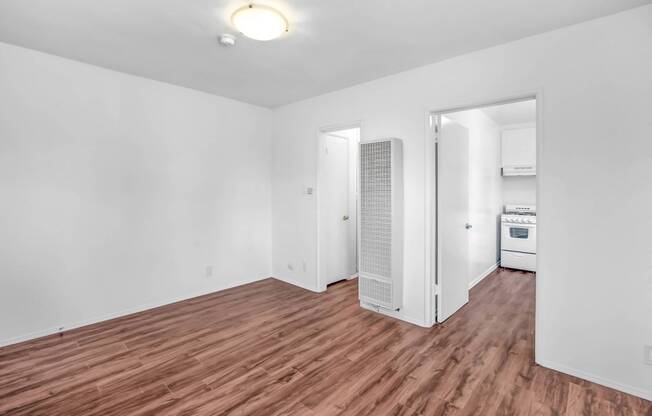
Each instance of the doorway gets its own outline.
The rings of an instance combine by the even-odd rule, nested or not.
[[[434,283],[435,287],[434,322],[443,322],[468,303],[470,290],[501,266],[518,271],[509,275],[534,279],[536,268],[537,120],[536,97],[528,98],[433,113],[430,117],[435,137],[434,208]]]
[[[330,284],[356,277],[358,272],[357,251],[358,218],[357,211],[357,193],[358,149],[360,138],[360,126],[322,130],[319,137],[318,193],[318,285],[322,291]]]

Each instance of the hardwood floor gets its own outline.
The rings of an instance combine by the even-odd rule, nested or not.
[[[321,295],[270,279],[80,329],[0,349],[0,415],[20,415],[396,415],[652,415],[652,403],[535,365],[533,361],[534,275],[500,269],[471,290],[471,302],[444,324],[427,330],[361,309],[358,305],[355,280],[337,284]]]

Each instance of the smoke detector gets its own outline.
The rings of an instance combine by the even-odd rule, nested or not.
[[[230,34],[223,34],[218,37],[218,39],[219,43],[223,46],[227,47],[231,47],[235,45],[236,41],[236,37]]]

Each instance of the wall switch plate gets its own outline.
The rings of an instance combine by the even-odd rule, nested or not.
[[[213,266],[209,266],[211,265],[207,266],[206,265],[205,272],[205,276],[208,278],[213,276]]]
[[[644,363],[648,365],[652,365],[652,345],[648,345],[644,346]]]

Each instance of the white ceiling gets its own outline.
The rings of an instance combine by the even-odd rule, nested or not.
[[[290,32],[283,38],[268,42],[257,42],[240,36],[236,47],[229,49],[217,45],[216,37],[223,32],[236,33],[227,20],[232,11],[249,2],[240,0],[0,0],[0,41],[6,42],[129,73],[209,92],[260,105],[272,107],[317,95],[468,52],[503,43],[652,2],[652,0],[282,0],[261,0],[256,3],[270,5],[284,12],[290,21]]]
[[[529,101],[524,101],[498,105],[482,108],[481,110],[498,125],[505,126],[519,124],[531,124],[536,122],[536,100],[527,100]]]

